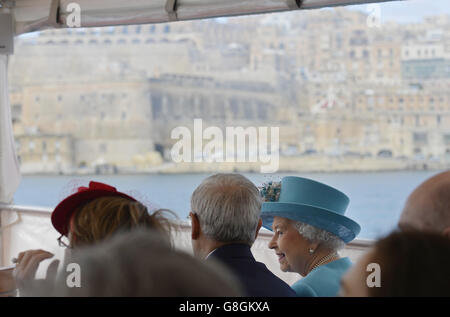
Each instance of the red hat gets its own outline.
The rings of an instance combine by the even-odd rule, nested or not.
[[[51,216],[51,220],[54,227],[60,234],[67,236],[70,220],[74,212],[79,206],[101,197],[116,196],[126,198],[135,201],[137,200],[123,193],[119,192],[113,187],[102,183],[91,181],[88,187],[79,187],[77,193],[67,197],[56,206]]]

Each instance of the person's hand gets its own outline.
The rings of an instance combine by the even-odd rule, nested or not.
[[[17,264],[14,270],[13,274],[16,280],[16,282],[19,288],[24,287],[28,283],[34,281],[35,275],[39,266],[42,261],[53,257],[55,254],[42,250],[29,250],[20,253],[15,260]],[[59,260],[55,260],[48,266],[47,273],[46,280],[54,280],[56,276],[57,270],[59,264]]]

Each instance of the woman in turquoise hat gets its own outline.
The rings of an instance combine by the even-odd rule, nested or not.
[[[281,183],[270,183],[261,189],[261,194],[264,198],[261,215],[264,227],[275,233],[269,244],[269,248],[274,250],[278,257],[281,270],[285,272],[296,272],[304,277],[292,285],[298,296],[317,297],[325,297],[336,296],[339,290],[341,277],[352,266],[349,258],[339,256],[338,251],[357,236],[360,231],[360,226],[354,221],[344,215],[350,199],[341,192],[334,188],[319,182],[305,178],[288,176],[283,178]]]

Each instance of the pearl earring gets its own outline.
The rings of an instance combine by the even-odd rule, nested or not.
[[[310,248],[309,251],[310,254],[313,254],[314,253],[314,249]]]

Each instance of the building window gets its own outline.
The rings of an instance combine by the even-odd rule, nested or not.
[[[421,132],[417,132],[413,134],[413,140],[415,145],[427,145],[428,143],[428,138],[427,133]]]
[[[20,104],[14,104],[12,107],[12,119],[13,123],[20,122],[22,113],[22,105]]]
[[[99,149],[100,153],[106,153],[107,151],[107,144],[103,143],[102,142],[99,146]]]
[[[445,145],[450,145],[450,134],[447,134],[443,135],[443,140]]]

